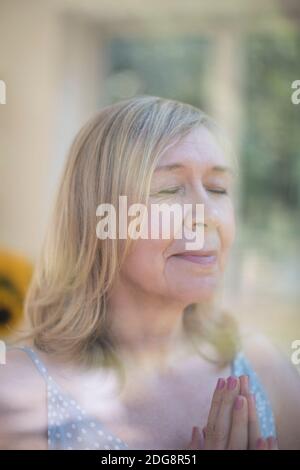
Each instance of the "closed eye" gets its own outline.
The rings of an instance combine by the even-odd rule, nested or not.
[[[180,192],[180,191],[184,189],[181,187],[172,187],[174,188],[169,188],[158,191],[156,194],[161,195],[165,194],[169,195],[172,194],[176,194]]]
[[[218,194],[228,194],[227,190],[225,189],[214,189],[208,188],[207,190],[210,192]]]
[[[176,188],[172,189],[167,189],[159,191],[158,194],[173,194],[177,193],[180,189],[181,188]]]

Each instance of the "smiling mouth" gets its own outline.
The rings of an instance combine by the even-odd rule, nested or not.
[[[217,261],[217,252],[215,251],[200,252],[194,251],[188,251],[180,253],[173,255],[173,256],[179,259],[197,264],[204,266],[211,267],[216,265]]]

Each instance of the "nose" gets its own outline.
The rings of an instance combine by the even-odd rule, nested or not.
[[[193,231],[204,226],[204,230],[211,229],[215,229],[219,227],[220,223],[220,214],[218,209],[215,205],[213,201],[206,197],[202,197],[197,194],[197,195],[190,204],[192,204],[192,209],[186,218],[186,221],[190,228],[191,224]]]
[[[218,210],[212,202],[208,201],[204,203],[204,224],[206,228],[213,228],[215,229],[219,227],[220,223],[220,215]]]

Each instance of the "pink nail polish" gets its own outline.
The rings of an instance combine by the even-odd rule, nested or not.
[[[236,377],[232,376],[230,376],[227,380],[227,390],[231,390],[235,389],[236,385],[237,385],[237,381]]]
[[[256,443],[257,450],[258,449],[263,449],[264,447],[264,440],[261,438],[259,438]]]
[[[235,399],[234,405],[234,409],[239,410],[243,408],[243,405],[244,401],[242,396],[238,395]]]
[[[225,380],[223,378],[219,378],[217,382],[217,384],[216,389],[218,390],[222,390],[224,388],[225,384]]]

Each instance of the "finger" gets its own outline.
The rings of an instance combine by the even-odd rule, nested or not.
[[[205,446],[205,435],[203,430],[200,434],[200,444],[199,448],[200,450],[204,450]]]
[[[275,437],[271,436],[267,438],[268,450],[278,450],[278,446],[277,439]]]
[[[241,375],[240,377],[239,375],[240,385],[240,394],[245,396],[250,393],[249,386],[249,376],[247,375]]]
[[[226,382],[223,378],[219,378],[213,395],[210,409],[209,413],[206,428],[205,426],[206,432],[206,437],[205,442],[209,444],[210,444],[210,437],[214,431],[217,418],[222,401],[222,396],[226,386]]]
[[[214,428],[210,427],[208,422],[206,433],[206,440],[205,444],[207,448],[212,449],[225,449],[227,445],[231,427],[232,419],[232,414],[233,404],[236,397],[239,393],[239,378],[232,376],[227,379],[226,384],[226,389],[223,391],[221,404],[219,406],[219,411],[217,415]]]
[[[255,450],[256,448],[256,444],[260,436],[260,427],[257,414],[254,394],[249,394],[245,397],[247,398],[248,410],[248,431],[249,449],[251,450]]]
[[[203,450],[205,449],[205,445],[206,433],[206,425],[204,428],[203,426],[202,433],[200,433],[201,442],[200,443],[200,449]]]
[[[207,422],[214,425],[215,424],[219,409],[220,404],[221,404],[223,392],[225,390],[226,382],[223,378],[219,378],[213,395],[211,406],[209,413],[208,420]]]
[[[187,448],[187,449],[192,450],[200,449],[199,448],[201,443],[200,431],[198,426],[193,426],[191,440]]]
[[[268,450],[268,446],[266,440],[260,437],[257,441],[256,446],[256,450]]]
[[[232,424],[230,434],[229,442],[227,448],[233,450],[246,450],[248,447],[248,414],[247,399],[243,395],[239,395],[235,398],[232,417]]]

